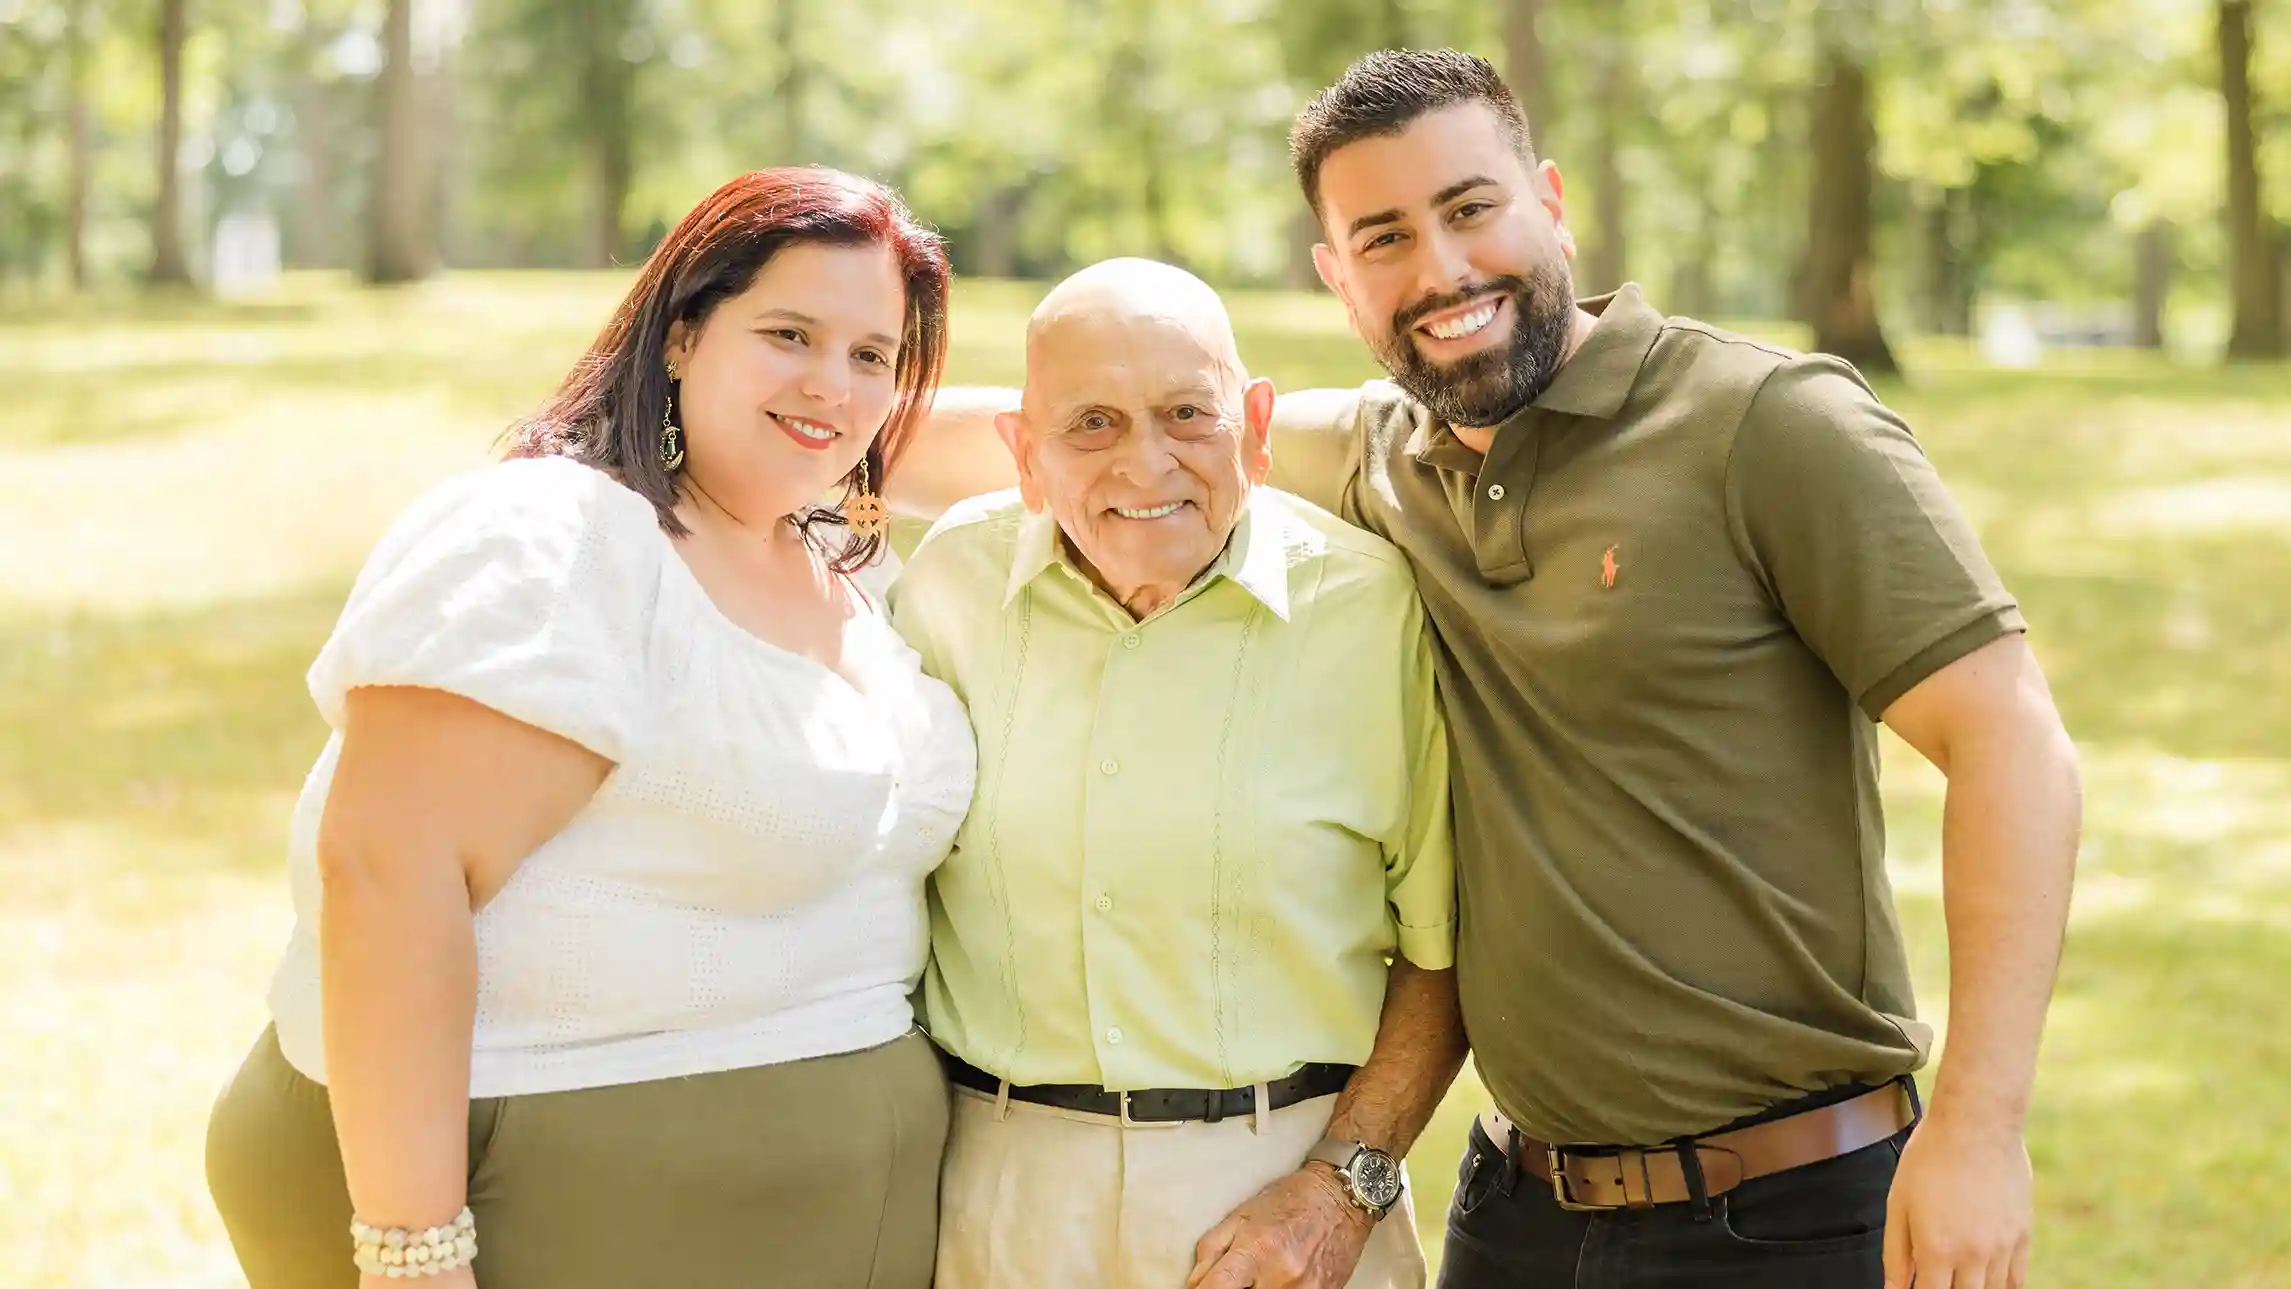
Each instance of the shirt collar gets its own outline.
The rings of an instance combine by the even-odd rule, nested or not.
[[[1644,300],[1640,286],[1628,283],[1616,292],[1579,301],[1578,306],[1597,319],[1591,332],[1561,368],[1550,386],[1529,406],[1514,414],[1505,425],[1531,420],[1537,413],[1554,412],[1610,420],[1622,409],[1664,324],[1664,317]],[[1476,474],[1482,461],[1479,454],[1456,439],[1447,424],[1435,420],[1419,426],[1408,444],[1411,455],[1434,466]]]
[[[1532,406],[1536,409],[1607,419],[1620,412],[1664,323],[1663,316],[1646,303],[1637,284],[1627,284],[1614,293],[1581,301],[1579,306],[1597,319],[1595,327]]]
[[[1287,549],[1277,514],[1259,505],[1259,489],[1253,488],[1224,550],[1173,605],[1181,603],[1220,578],[1233,582],[1285,622],[1290,614]],[[1012,565],[1003,600],[1006,607],[1031,583],[1054,567],[1084,586],[1095,590],[1095,584],[1070,560],[1055,519],[1047,509],[1025,511],[1019,522]]]

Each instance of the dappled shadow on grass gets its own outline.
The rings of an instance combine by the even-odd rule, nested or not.
[[[447,410],[498,419],[504,428],[516,411],[536,404],[560,373],[555,363],[486,362],[451,365],[419,356],[280,357],[243,365],[208,362],[166,362],[44,374],[36,380],[17,381],[0,424],[0,447],[39,448],[161,438],[272,414],[295,403],[430,395]],[[306,431],[322,435],[329,428],[323,416],[315,416]]]
[[[2291,402],[2291,367],[2263,365],[2199,366],[2173,362],[2135,351],[2109,350],[2057,354],[2039,370],[2018,370],[1989,366],[1972,359],[1913,370],[1908,379],[1879,382],[1880,394],[1923,402],[1947,412],[1994,402],[2020,400],[2034,394],[2061,401],[2103,401],[2122,398],[2169,400],[2180,402],[2259,401],[2277,403]]]
[[[2047,1284],[2277,1286],[2291,1276],[2291,1226],[2257,1219],[2253,1199],[2291,1187],[2291,1086],[2280,1074],[2291,1067],[2291,1033],[2280,1022],[2285,981],[2291,981],[2291,910],[2280,897],[2227,919],[2192,913],[2168,899],[2114,916],[2077,919],[2064,957],[2028,1137],[2042,1208],[2040,1266]],[[2217,852],[2212,864],[2232,864],[2234,855]]]
[[[327,737],[300,678],[337,618],[347,587],[333,586],[281,596],[132,616],[65,615],[10,612],[0,615],[0,831],[90,825],[209,841],[226,863],[262,867],[275,862],[286,823],[284,807]]]
[[[321,309],[310,300],[229,301],[192,291],[145,291],[130,295],[109,293],[0,300],[0,334],[27,332],[49,327],[111,322],[130,316],[139,323],[253,326],[301,325],[320,317]]]
[[[2291,539],[2256,534],[2240,537],[2147,538],[2117,559],[2102,551],[2096,562],[2114,571],[2078,574],[2017,567],[2001,547],[1999,565],[2025,606],[2036,645],[2070,730],[2078,739],[2154,748],[2185,757],[2291,757]]]

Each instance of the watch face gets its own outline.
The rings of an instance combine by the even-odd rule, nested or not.
[[[1402,1189],[1402,1177],[1400,1165],[1393,1157],[1383,1151],[1363,1148],[1353,1161],[1349,1172],[1359,1197],[1370,1206],[1379,1209],[1387,1208],[1397,1201]]]

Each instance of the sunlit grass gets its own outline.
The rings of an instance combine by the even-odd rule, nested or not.
[[[288,804],[324,735],[300,680],[369,544],[399,505],[434,478],[483,461],[498,430],[560,377],[616,300],[623,278],[478,275],[382,294],[303,277],[260,306],[74,304],[0,319],[0,1199],[0,1285],[36,1288],[236,1284],[200,1175],[200,1137],[209,1100],[260,1025],[263,986],[288,921],[280,866]],[[2272,1219],[2291,1171],[2291,847],[2291,375],[2187,369],[2135,354],[2071,355],[2038,374],[1981,370],[1961,344],[1910,344],[1914,383],[1888,390],[1958,490],[2027,609],[2088,766],[2086,861],[2030,1139],[2041,1173],[2040,1283],[2081,1288],[2291,1285],[2291,1225]],[[1947,986],[1938,858],[1940,780],[1896,745],[1888,773],[1894,875],[1926,1010],[1938,1019]],[[1327,298],[1260,294],[1233,301],[1250,362],[1285,387],[1358,381],[1375,371]],[[1040,287],[998,283],[966,288],[957,312],[956,380],[1015,383],[1021,323]],[[1461,1086],[1413,1161],[1421,1226],[1432,1245],[1475,1088]]]

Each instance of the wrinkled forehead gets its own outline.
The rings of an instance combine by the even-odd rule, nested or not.
[[[1244,381],[1230,336],[1215,324],[1173,312],[1143,307],[1074,309],[1038,321],[1029,333],[1025,396],[1028,407],[1054,417],[1095,406],[1140,413],[1179,401],[1212,402],[1223,412],[1237,402]]]

